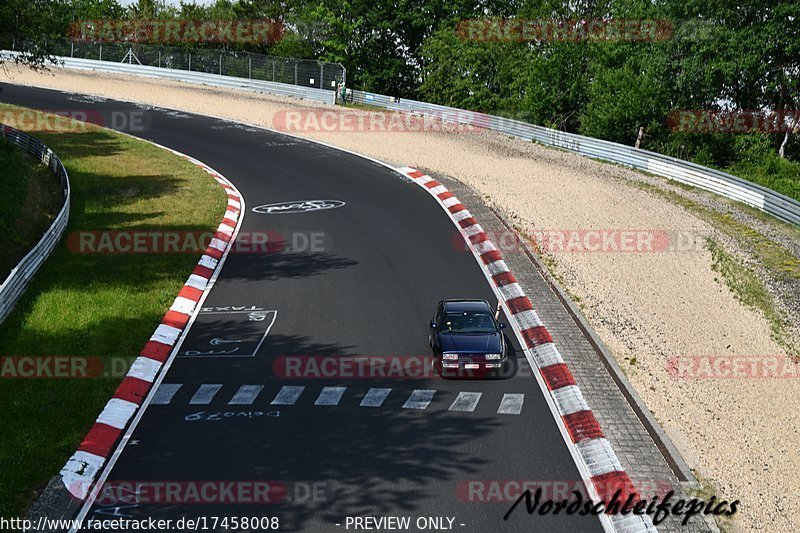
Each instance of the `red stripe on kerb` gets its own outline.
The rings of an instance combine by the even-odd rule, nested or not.
[[[526,296],[520,296],[506,301],[506,305],[508,306],[509,310],[512,315],[525,311],[533,310],[533,306],[528,297]]]
[[[227,243],[231,240],[231,235],[224,233],[220,231],[216,231],[213,237]]]
[[[473,244],[477,244],[490,240],[488,235],[484,232],[480,232],[480,233],[468,237],[469,242]]]
[[[239,196],[235,194],[230,193],[226,195],[228,198],[233,200],[240,201],[240,197]]]
[[[435,180],[432,180],[424,184],[424,186],[430,189],[433,188],[437,187],[441,185],[441,183]]]
[[[425,174],[424,173],[417,170],[415,170],[413,171],[408,173],[407,175],[410,177],[416,179],[425,176]]]
[[[492,278],[493,280],[498,287],[501,287],[512,284],[518,282],[512,272],[503,272],[493,275]]]
[[[104,457],[108,457],[114,445],[121,434],[122,430],[113,427],[102,423],[95,423],[90,430],[78,448],[78,450]]]
[[[621,493],[618,499],[622,505],[630,495],[638,495],[633,483],[624,471],[616,471],[592,477],[591,480],[598,492],[600,499],[609,502],[616,491],[620,489]]]
[[[529,348],[539,345],[553,342],[552,338],[548,330],[543,326],[538,326],[536,327],[522,330],[521,333]]]
[[[176,311],[171,310],[167,312],[162,320],[162,324],[163,324],[179,329],[183,329],[189,321],[190,316],[184,313]]]
[[[148,341],[143,349],[140,353],[140,355],[162,362],[166,361],[167,358],[173,347],[156,341]]]
[[[188,285],[184,285],[184,286],[179,293],[178,296],[186,298],[196,302],[200,299],[203,293],[200,289]]]
[[[572,385],[576,385],[574,378],[567,367],[565,363],[557,363],[540,369],[540,372],[544,379],[550,391]]]
[[[213,275],[213,271],[211,268],[199,265],[194,268],[193,274],[204,278],[209,279]]]
[[[152,384],[152,383],[133,377],[126,377],[118,387],[113,397],[140,405],[147,394]]]
[[[220,250],[209,246],[205,251],[204,254],[216,259],[220,259],[223,255],[223,251]]]
[[[463,219],[459,221],[458,222],[459,226],[464,229],[477,224],[477,220],[473,217],[468,217],[470,218]]]
[[[487,265],[490,263],[497,261],[502,260],[502,256],[499,251],[495,250],[486,252],[480,256],[481,260]]]
[[[588,439],[604,438],[605,436],[598,422],[590,409],[573,413],[562,417],[572,440],[575,443]]]
[[[455,196],[450,191],[446,191],[439,194],[438,193],[438,198],[443,201],[444,201],[450,198],[452,198]]]

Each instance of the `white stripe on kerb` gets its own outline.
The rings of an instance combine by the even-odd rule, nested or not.
[[[498,289],[505,301],[524,296],[524,292],[517,282],[501,286],[498,286]]]
[[[182,330],[161,323],[157,328],[149,340],[162,343],[170,346],[174,345]]]
[[[392,388],[370,388],[368,392],[364,397],[360,403],[360,407],[380,407],[391,392]]]
[[[520,393],[505,393],[497,411],[498,414],[507,414],[520,415],[524,401],[524,394]]]
[[[451,207],[460,203],[460,201],[455,197],[451,197],[442,201],[443,205],[447,208]]]
[[[122,430],[138,407],[138,405],[132,402],[116,398],[113,398],[109,400],[104,409],[97,418],[96,422],[105,424]]]
[[[61,470],[62,481],[70,493],[81,500],[85,499],[88,492],[97,473],[104,465],[106,458],[83,451],[76,451],[69,459]]]
[[[227,243],[221,240],[216,238],[212,238],[210,242],[209,247],[214,248],[218,250],[223,251],[227,248]]]
[[[482,255],[488,252],[492,252],[497,250],[494,244],[489,240],[487,240],[473,245],[475,251],[478,255]]]
[[[200,260],[198,264],[201,266],[214,270],[218,264],[218,260],[212,257],[207,255],[203,255]]]
[[[458,396],[453,402],[449,408],[449,411],[470,412],[474,411],[482,395],[480,392],[459,392]]]
[[[177,296],[169,310],[191,315],[197,302],[184,297]]]
[[[316,400],[314,405],[319,406],[333,406],[338,405],[347,387],[324,387]]]
[[[213,399],[222,387],[222,384],[202,384],[190,400],[190,405],[209,405]]]
[[[575,384],[552,390],[551,393],[557,405],[559,412],[562,416],[566,416],[576,412],[589,410],[589,407],[579,388]]]
[[[471,237],[482,232],[483,232],[483,228],[478,224],[474,224],[464,229],[465,233],[467,237]]]
[[[423,185],[433,180],[430,176],[424,175],[417,178],[411,178],[414,179],[419,183],[423,184]]]
[[[147,382],[152,383],[158,371],[163,366],[161,362],[144,356],[140,356],[135,359],[127,373],[128,377],[136,378]]]
[[[273,405],[294,405],[304,390],[306,386],[283,386],[271,403]]]
[[[615,514],[610,517],[616,532],[621,533],[657,533],[657,529],[653,524],[650,515],[641,515],[631,514],[626,516],[624,515]]]
[[[242,385],[229,402],[229,405],[251,405],[263,389],[264,385]]]
[[[235,228],[225,223],[221,223],[217,230],[219,232],[231,236]]]
[[[226,218],[235,221],[239,220],[238,219],[238,215],[237,213],[233,211],[227,210],[225,213],[223,218]]]
[[[513,315],[517,322],[521,330],[523,330],[535,327],[539,327],[544,325],[538,315],[534,310],[526,310]]]
[[[427,408],[431,402],[436,391],[434,390],[414,390],[402,407],[406,409],[417,409],[422,410]]]
[[[182,384],[172,384],[162,383],[158,388],[150,404],[159,405],[166,405],[170,403],[175,395],[182,386]]]
[[[453,213],[452,217],[458,222],[465,219],[469,218],[472,216],[470,212],[466,209]]]
[[[553,342],[549,343],[538,345],[531,349],[531,352],[537,364],[538,368],[544,368],[551,365],[564,363],[564,361]]]
[[[591,476],[594,477],[616,471],[624,471],[609,442],[604,438],[581,440],[576,444],[577,448],[587,467]]]
[[[189,278],[185,284],[200,290],[205,290],[208,283],[208,279],[198,275],[192,274]]]
[[[434,195],[438,195],[444,192],[447,192],[447,188],[442,185],[439,185],[439,186],[429,189],[429,192]]]
[[[492,276],[502,273],[510,272],[508,267],[504,260],[500,260],[494,261],[486,265],[487,269]]]
[[[241,208],[241,206],[240,202],[237,201],[232,199],[229,199],[227,205],[234,208]]]

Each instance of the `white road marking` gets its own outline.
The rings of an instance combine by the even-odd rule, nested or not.
[[[229,405],[251,405],[263,389],[264,385],[242,385],[229,402]]]
[[[512,414],[516,415],[520,414],[523,406],[524,394],[518,393],[506,393],[503,397],[497,412],[499,414]]]
[[[449,411],[470,412],[474,411],[482,395],[480,392],[459,392],[458,396],[453,402],[449,408]]]
[[[189,403],[192,405],[206,405],[210,404],[217,392],[222,388],[222,384],[203,384],[198,389],[192,398]]]
[[[304,390],[306,386],[283,386],[280,390],[276,397],[272,400],[271,405],[294,405]]]
[[[360,407],[380,407],[391,392],[392,388],[371,388],[360,403]]]
[[[436,391],[434,390],[414,390],[402,407],[406,409],[417,409],[422,410],[426,409],[431,402]]]
[[[324,387],[315,402],[315,405],[320,406],[333,406],[338,405],[347,387]]]
[[[166,405],[170,403],[177,392],[182,386],[182,384],[174,384],[162,383],[158,388],[150,404],[159,405]]]

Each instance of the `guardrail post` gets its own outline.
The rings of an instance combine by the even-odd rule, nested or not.
[[[158,66],[160,69],[161,65],[161,52],[159,49],[158,56]]]
[[[272,60],[272,81],[275,82],[276,80],[276,69],[275,60]]]
[[[100,44],[99,47],[99,60],[102,61],[102,44]]]
[[[294,68],[294,84],[297,85],[298,85],[298,66],[296,62],[295,61]]]
[[[71,41],[71,47],[70,56],[71,58],[74,57],[74,41]]]
[[[220,54],[219,57],[219,74],[222,75],[222,54]]]
[[[252,56],[248,55],[248,78],[251,79],[252,79]]]
[[[323,89],[323,75],[324,63],[320,63],[320,89]]]

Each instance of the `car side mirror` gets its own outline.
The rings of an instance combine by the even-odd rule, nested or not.
[[[430,324],[430,328],[435,329],[437,326],[437,324],[433,321],[431,321]]]
[[[505,329],[507,326],[507,324],[502,322],[499,322],[498,325],[499,329]]]

